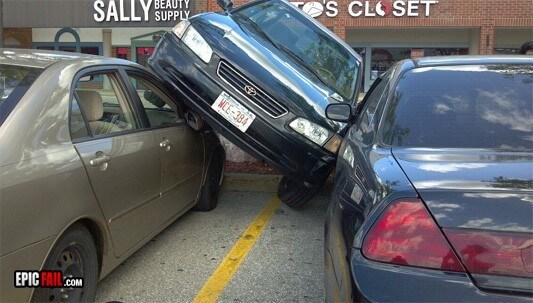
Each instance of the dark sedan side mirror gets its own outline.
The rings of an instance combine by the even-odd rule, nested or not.
[[[217,0],[217,4],[225,11],[228,11],[232,9],[233,5],[233,4],[232,0]]]
[[[350,104],[344,103],[332,103],[327,106],[326,111],[326,117],[332,120],[340,122],[349,122],[352,116],[352,108]]]

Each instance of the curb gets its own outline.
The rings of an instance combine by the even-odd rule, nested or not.
[[[278,185],[283,175],[254,174],[244,173],[225,173],[222,188],[226,190],[235,191],[264,192],[273,193],[277,192]],[[333,179],[330,176],[317,195],[325,196],[329,196],[333,187]]]
[[[281,175],[272,175],[237,173],[225,173],[223,182],[222,187],[227,190],[239,191],[262,192],[268,192],[275,193],[277,192],[278,184],[282,177]]]

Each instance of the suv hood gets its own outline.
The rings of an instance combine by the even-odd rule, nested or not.
[[[213,48],[214,53],[244,74],[261,88],[289,109],[295,115],[306,118],[321,125],[326,126],[337,132],[344,128],[346,124],[332,121],[325,117],[325,108],[332,102],[330,96],[336,93],[321,82],[309,71],[283,52],[279,50],[268,40],[248,26],[237,23],[234,16],[215,13],[209,13],[196,16],[190,22]],[[354,105],[356,100],[350,100]],[[357,97],[358,91],[353,96]]]
[[[532,212],[533,196],[533,153],[501,152],[486,150],[458,149],[421,149],[393,148],[393,155],[441,227],[457,227],[500,231],[533,232],[533,216]]]

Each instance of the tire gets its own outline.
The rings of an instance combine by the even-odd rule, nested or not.
[[[34,291],[32,302],[94,302],[95,298],[98,275],[98,261],[96,249],[91,233],[82,224],[74,224],[67,232],[63,234],[54,246],[43,266],[43,270],[61,270],[63,273],[63,277],[83,278],[83,288],[39,288]]]
[[[311,198],[315,196],[325,182],[327,178],[320,182],[316,185],[312,187],[307,187],[298,183],[297,183],[285,176],[283,176],[279,183],[278,188],[277,194],[280,200],[285,204],[290,207],[295,209],[299,209],[304,208]]]
[[[220,183],[222,175],[222,171],[224,167],[225,156],[223,152],[214,152],[209,165],[207,173],[206,180],[201,192],[198,204],[192,209],[195,211],[210,211],[217,207],[218,201],[218,197],[220,189]]]

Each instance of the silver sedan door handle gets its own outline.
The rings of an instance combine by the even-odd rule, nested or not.
[[[89,162],[92,167],[98,167],[104,164],[106,164],[110,162],[111,161],[111,157],[103,153],[103,152],[100,151],[96,153],[96,157],[90,160]]]
[[[164,139],[161,143],[160,141],[160,147],[164,148],[167,151],[169,151],[171,146],[171,144],[169,140],[168,139]]]

